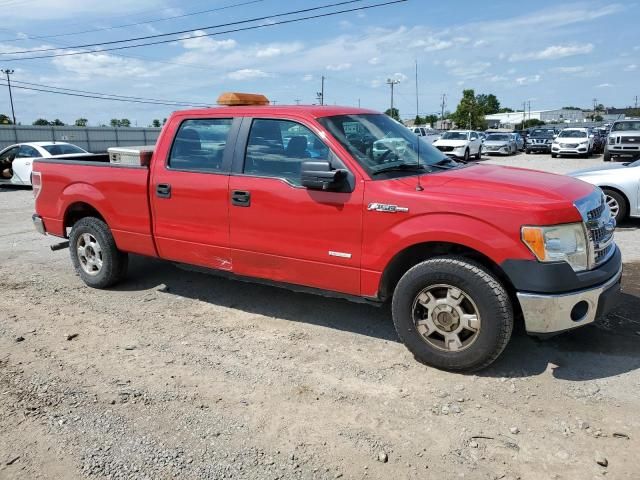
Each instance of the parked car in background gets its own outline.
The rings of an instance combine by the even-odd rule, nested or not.
[[[589,136],[589,130],[586,128],[567,128],[562,130],[554,140],[552,144],[551,153],[552,158],[563,155],[587,157],[591,154],[593,138]]]
[[[590,130],[590,137],[592,137],[592,152],[598,154],[603,153],[606,142],[606,137],[601,136],[599,129],[594,128]]]
[[[554,128],[536,128],[530,132],[527,144],[525,150],[528,155],[532,152],[541,153],[551,153],[551,147],[556,134]]]
[[[479,160],[482,153],[482,142],[477,132],[468,130],[452,130],[443,133],[441,137],[432,144],[446,155],[467,161],[473,156]]]
[[[620,163],[580,170],[568,174],[571,176],[600,187],[603,191],[612,216],[619,222],[628,217],[640,217],[640,160],[630,163]]]
[[[423,126],[416,126],[410,128],[410,132],[411,131],[418,136],[424,137],[424,139],[432,143],[440,137],[440,132],[432,128]]]
[[[483,146],[483,149],[486,154],[491,155],[495,154],[510,155],[515,154],[517,150],[517,143],[514,134],[509,133],[492,133],[487,136]]]
[[[526,142],[524,138],[518,133],[512,133],[516,146],[517,151],[524,151],[525,149]]]
[[[611,127],[605,148],[604,155],[604,161],[616,160],[619,158],[635,160],[640,157],[640,120],[615,121]]]
[[[73,144],[61,142],[31,142],[12,145],[0,151],[0,184],[10,184],[31,186],[32,182],[31,178],[32,174],[33,160],[39,158],[50,158],[62,155],[66,157],[75,155],[84,156],[90,153]]]

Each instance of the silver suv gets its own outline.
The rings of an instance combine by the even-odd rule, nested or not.
[[[640,118],[633,120],[622,120],[614,122],[609,133],[604,153],[604,161],[610,161],[619,158],[634,160],[640,158]]]

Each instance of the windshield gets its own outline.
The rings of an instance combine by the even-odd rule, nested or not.
[[[451,160],[421,137],[415,136],[402,125],[383,114],[359,114],[355,115],[343,115],[319,118],[318,120],[363,167],[372,176],[383,171],[393,171],[394,175],[407,175],[416,174],[409,168],[433,170],[457,166],[456,162]]]
[[[509,141],[510,139],[510,135],[504,134],[491,134],[486,137],[487,142],[488,141]]]
[[[441,139],[451,140],[467,140],[468,136],[469,135],[465,132],[446,132],[442,135]]]
[[[637,130],[640,130],[640,121],[629,121],[625,122],[618,122],[613,125],[612,130],[613,131]]]
[[[585,138],[587,137],[587,133],[583,131],[575,130],[563,130],[559,135],[559,137],[566,138]]]
[[[74,145],[70,144],[55,144],[51,145],[46,145],[41,147],[46,150],[50,155],[57,155],[80,154],[84,154],[89,153],[84,150]]]

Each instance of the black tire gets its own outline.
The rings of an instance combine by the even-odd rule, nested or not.
[[[480,146],[476,155],[475,154],[475,159],[477,160],[481,160],[482,151],[482,147]]]
[[[465,161],[463,162],[468,162],[470,158],[470,152],[468,148],[465,151],[463,160]]]
[[[557,154],[553,153],[551,153],[551,157],[553,158],[557,158]]]
[[[420,362],[440,369],[456,371],[472,371],[481,369],[491,364],[501,353],[509,341],[513,328],[513,310],[509,296],[497,279],[482,266],[463,257],[445,256],[427,260],[411,268],[400,280],[393,295],[392,306],[393,319],[396,330],[401,340]],[[433,345],[419,332],[414,315],[414,308],[420,308],[417,299],[428,287],[444,284],[458,289],[475,303],[480,321],[480,327],[474,335],[475,339],[458,351],[446,350]],[[427,317],[437,314],[430,312]]]
[[[618,210],[614,217],[617,223],[619,223],[626,219],[628,212],[628,204],[627,200],[623,195],[616,191],[607,188],[603,188],[603,192],[607,198],[607,203],[609,203],[610,199],[614,200],[618,207]]]
[[[525,149],[525,153],[527,154],[531,154],[531,150],[529,149]]]
[[[115,284],[126,276],[128,265],[128,254],[118,250],[110,230],[106,223],[96,217],[84,217],[74,224],[71,230],[69,238],[70,245],[69,247],[71,259],[74,268],[85,284],[94,288],[105,289]],[[87,234],[95,239],[101,251],[98,256],[101,261],[101,266],[92,274],[88,273],[83,266],[87,262],[82,260],[78,247],[83,234]]]
[[[611,154],[607,151],[605,150],[603,158],[603,161],[608,162],[612,161],[611,160]]]

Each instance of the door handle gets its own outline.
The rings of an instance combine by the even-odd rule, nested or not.
[[[251,202],[250,192],[246,191],[234,190],[231,194],[231,201],[232,205],[236,206],[245,207],[249,207]]]
[[[166,183],[156,184],[156,193],[157,197],[164,198],[171,198],[171,185]]]

